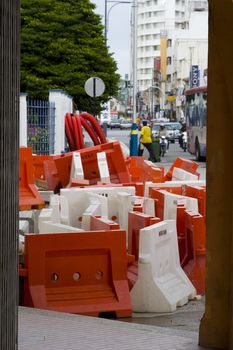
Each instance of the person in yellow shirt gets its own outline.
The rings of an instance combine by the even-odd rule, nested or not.
[[[142,156],[143,154],[144,148],[145,146],[149,153],[149,159],[154,162],[156,162],[157,161],[152,147],[152,143],[151,130],[149,126],[147,126],[147,121],[145,120],[143,120],[143,126],[141,130],[141,134],[139,142],[138,156]]]

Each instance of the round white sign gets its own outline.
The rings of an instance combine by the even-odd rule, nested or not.
[[[105,85],[102,79],[97,77],[91,77],[85,82],[85,86],[84,87],[87,94],[92,97],[96,97],[100,96],[104,93],[105,89]]]

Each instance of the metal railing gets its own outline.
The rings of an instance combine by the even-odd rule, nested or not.
[[[32,147],[33,153],[43,155],[54,154],[55,135],[55,104],[48,101],[38,100],[27,100],[27,127],[28,133],[27,135],[28,147]]]

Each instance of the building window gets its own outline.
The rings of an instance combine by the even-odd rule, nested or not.
[[[160,49],[160,45],[156,45],[153,47],[155,51],[159,51]]]
[[[172,61],[172,59],[169,55],[169,57],[167,57],[167,65],[171,65]]]
[[[172,41],[173,40],[169,39],[167,41],[167,47],[171,47],[172,45]]]
[[[171,74],[168,74],[167,77],[167,82],[170,83],[171,83]]]

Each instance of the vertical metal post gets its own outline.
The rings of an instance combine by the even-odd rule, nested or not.
[[[133,51],[133,102],[133,116],[131,132],[130,145],[130,155],[133,156],[137,156],[138,152],[137,150],[138,138],[138,133],[136,121],[136,114],[137,110],[136,106],[137,102],[137,7],[138,5],[137,0],[134,0],[133,5]]]
[[[105,36],[105,42],[107,42],[107,24],[108,26],[107,21],[107,0],[105,0],[105,18],[104,16],[105,22],[104,34]]]
[[[20,64],[19,59],[20,55],[19,46],[20,0],[1,0],[0,5],[0,109],[0,167],[1,171],[0,176],[0,292],[0,349],[9,350],[17,350],[17,318],[18,296],[18,218],[19,150],[19,72]]]

